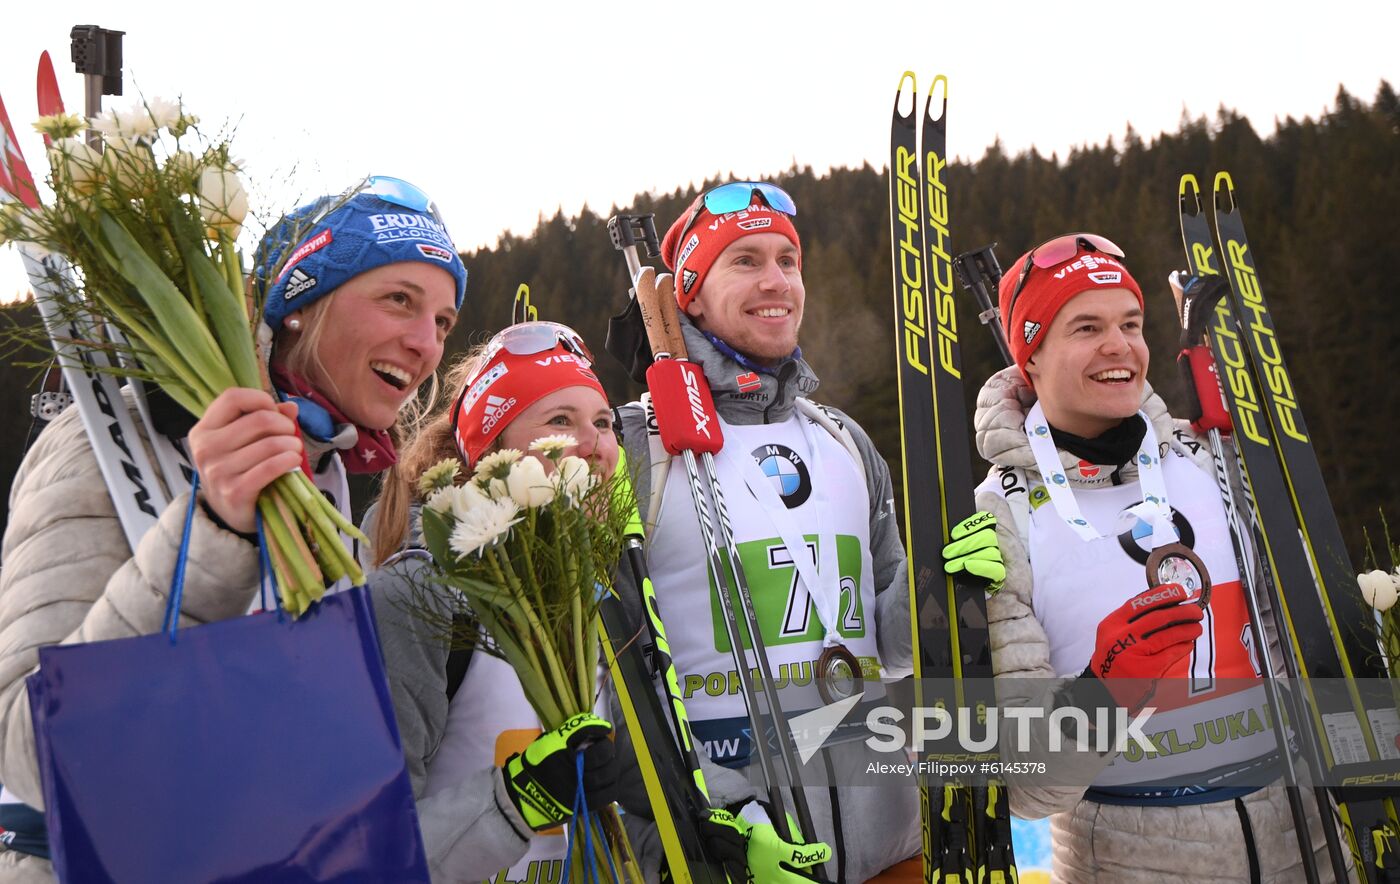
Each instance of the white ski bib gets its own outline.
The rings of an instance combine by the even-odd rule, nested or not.
[[[716,468],[784,711],[789,716],[823,705],[813,678],[814,665],[826,643],[840,642],[859,659],[866,679],[877,678],[879,669],[874,617],[875,601],[869,545],[869,497],[863,474],[842,443],[796,414],[781,424],[735,425],[720,420],[725,440]],[[715,762],[739,768],[748,763],[751,729],[716,590],[712,586],[684,463],[680,457],[672,459],[657,524],[649,529],[648,565],[663,616],[669,626],[671,649],[696,737]],[[800,568],[783,536],[802,537],[804,562]],[[773,517],[762,504],[778,500],[784,511]],[[867,683],[866,701],[874,701],[883,691]],[[737,596],[733,597],[742,635],[747,635]],[[750,484],[769,483],[757,497]]]
[[[1270,727],[1246,605],[1223,506],[1214,480],[1181,455],[1170,451],[1160,458],[1160,475],[1171,502],[1171,528],[1204,561],[1214,586],[1202,629],[1191,655],[1170,671],[1149,704],[1157,708],[1144,730],[1158,751],[1149,754],[1132,745],[1095,779],[1094,786],[1124,786],[1189,780],[1191,774],[1237,770],[1277,749]],[[1076,530],[1044,486],[1032,482],[1027,544],[1033,579],[1032,607],[1049,640],[1051,665],[1058,676],[1076,676],[1086,668],[1094,650],[1098,623],[1147,586],[1145,566],[1160,521],[1151,518],[1153,506],[1143,507],[1143,486],[1136,481],[1126,484],[1061,490],[1072,494],[1076,512],[1087,524]],[[979,490],[1000,490],[1000,484],[988,481]]]

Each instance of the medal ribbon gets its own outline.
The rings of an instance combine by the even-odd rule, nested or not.
[[[1087,543],[1107,536],[1097,532],[1084,516],[1076,500],[1052,437],[1040,403],[1036,402],[1028,412],[1024,424],[1031,449],[1056,512],[1075,533]],[[1158,455],[1159,445],[1151,420],[1140,410],[1145,426],[1145,432],[1140,448],[1134,456],[1145,500],[1128,511],[1147,522],[1152,530],[1151,549],[1180,540],[1172,520],[1161,460]]]
[[[812,482],[817,523],[817,548],[819,561],[813,561],[807,552],[807,544],[783,502],[753,457],[747,452],[731,454],[731,446],[725,446],[717,456],[717,460],[736,461],[744,481],[777,531],[788,550],[801,581],[805,586],[824,631],[823,647],[843,644],[837,629],[839,614],[839,567],[837,562],[836,537],[825,532],[824,503],[818,488],[817,477],[822,475],[820,455],[808,421],[798,416],[800,427],[809,449],[809,476]],[[821,573],[837,576],[822,582]]]

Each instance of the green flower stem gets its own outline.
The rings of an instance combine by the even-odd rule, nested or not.
[[[569,718],[568,707],[561,705],[542,674],[528,665],[528,657],[524,649],[512,638],[509,629],[499,632],[492,630],[492,636],[504,636],[496,639],[507,659],[516,670],[524,693],[540,721],[549,729],[557,727]]]
[[[104,236],[119,261],[113,268],[140,292],[166,339],[180,342],[180,351],[186,354],[190,363],[212,387],[221,390],[234,385],[232,374],[222,358],[212,334],[169,278],[142,249],[133,236],[109,213],[99,210],[99,222]]]
[[[229,290],[226,279],[214,265],[200,245],[188,243],[182,251],[185,264],[194,280],[192,291],[197,292],[203,303],[201,318],[207,316],[209,325],[237,385],[256,389],[260,388],[261,382],[255,353],[242,298]]]
[[[247,309],[245,294],[246,285],[243,277],[241,257],[232,238],[224,231],[219,232],[219,242],[220,268],[227,281],[230,291],[233,292],[244,313],[244,322],[250,333],[250,341],[253,325]]]
[[[591,692],[592,676],[595,666],[590,666],[590,661],[586,653],[584,630],[583,598],[577,593],[573,593],[570,601],[571,615],[571,636],[573,643],[574,671],[576,692],[575,697],[585,709],[590,705],[587,701]]]
[[[510,588],[494,556],[487,554],[478,559],[486,563],[493,576],[493,583],[486,584],[498,588],[488,600],[485,594],[480,592],[475,597],[492,606],[511,621],[512,628],[508,635],[524,635],[526,640],[522,645],[527,653],[530,671],[540,673],[543,678],[544,667],[530,640],[535,619],[529,609],[529,602],[518,595],[518,588]],[[508,633],[503,630],[491,632],[498,642]]]
[[[304,612],[306,605],[297,603],[298,597],[308,601],[319,599],[324,592],[322,578],[313,556],[285,503],[274,493],[260,497],[259,504],[266,500],[271,517],[264,515],[265,527],[270,524],[292,570],[292,581],[283,587],[284,603],[297,616]]]
[[[545,666],[542,671],[547,670],[548,681],[556,690],[555,696],[567,696],[567,693],[559,693],[557,689],[568,684],[563,668],[555,648],[549,638],[549,633],[545,630],[533,608],[521,598],[521,583],[510,567],[509,560],[501,545],[497,545],[482,559],[492,563],[497,576],[503,586],[508,587],[516,598],[521,600],[520,608],[526,619],[528,629],[527,636],[534,635],[540,639],[539,651],[543,654]]]
[[[369,540],[358,528],[341,514],[315,487],[311,480],[299,468],[288,474],[293,480],[291,489],[307,513],[315,513],[326,516],[338,531],[367,544]]]
[[[274,553],[274,564],[281,566],[276,568],[279,588],[286,606],[292,609],[291,598],[293,594],[302,592],[302,587],[318,581],[306,561],[297,554],[297,544],[292,535],[300,536],[284,519],[274,497],[270,495],[262,495],[258,501],[258,508],[263,517],[264,533],[268,540],[270,552]]]
[[[324,568],[333,562],[327,573],[328,578],[332,572],[340,576],[349,576],[357,586],[365,581],[358,563],[346,548],[341,537],[337,520],[330,518],[331,513],[340,514],[319,492],[306,496],[303,486],[310,481],[298,470],[275,479],[273,487],[278,488],[283,500],[289,507],[297,523],[303,525],[318,545],[316,559]]]
[[[120,286],[89,286],[87,290],[116,320],[130,338],[135,338],[169,367],[172,374],[191,390],[200,401],[197,409],[189,409],[197,416],[202,416],[204,410],[216,394],[184,359],[177,348],[133,312],[135,307],[107,293]],[[93,233],[93,241],[107,262],[114,264],[117,259],[101,246]]]

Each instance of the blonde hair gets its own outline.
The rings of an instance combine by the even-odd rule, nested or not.
[[[378,567],[399,549],[409,534],[409,511],[419,496],[417,482],[422,473],[439,461],[459,456],[452,429],[453,413],[461,390],[484,362],[487,344],[481,344],[472,348],[444,371],[441,388],[451,393],[426,409],[412,425],[406,442],[400,447],[397,463],[383,474],[380,492],[376,502],[375,517],[370,533],[373,566]]]

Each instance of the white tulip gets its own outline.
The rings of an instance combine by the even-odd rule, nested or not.
[[[188,151],[178,150],[171,154],[165,162],[164,169],[168,174],[179,176],[179,183],[180,187],[194,191],[197,185],[203,161],[198,157]]]
[[[1375,609],[1382,612],[1386,611],[1394,605],[1400,592],[1400,588],[1388,573],[1380,570],[1374,570],[1360,575],[1357,578],[1364,600]]]
[[[104,142],[105,148],[102,157],[102,168],[108,180],[114,180],[125,196],[143,196],[152,191],[154,185],[155,161],[149,148],[134,141],[122,138],[109,138]]]
[[[525,457],[513,465],[505,480],[511,499],[522,507],[539,507],[548,503],[555,497],[555,489],[539,460],[532,457]]]
[[[556,481],[560,493],[565,495],[572,501],[576,502],[593,487],[596,480],[587,461],[576,456],[571,455],[563,458],[558,464],[556,470]]]
[[[81,196],[92,195],[100,182],[102,154],[79,138],[73,137],[55,141],[49,149],[50,166],[56,174],[56,184],[61,187],[66,182],[73,194]]]
[[[248,198],[241,182],[235,172],[224,168],[205,168],[200,174],[198,196],[200,211],[207,228],[206,234],[210,240],[217,240],[221,233],[226,234],[229,239],[237,239],[243,221],[248,213]]]

